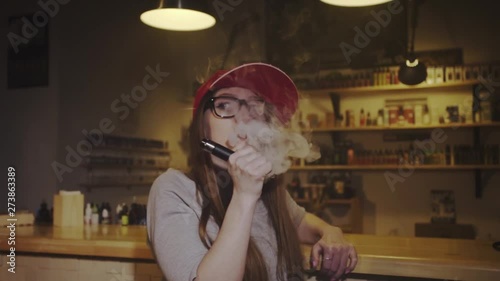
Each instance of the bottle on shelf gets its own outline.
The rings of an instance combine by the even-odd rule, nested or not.
[[[393,83],[392,82],[391,72],[389,68],[386,68],[385,75],[385,85],[389,85]]]
[[[404,126],[406,122],[403,106],[399,106],[398,108],[397,119],[397,125],[402,126]]]
[[[116,223],[120,224],[121,222],[121,218],[123,207],[123,205],[119,203],[116,208]]]
[[[102,211],[102,224],[109,224],[110,222],[109,217],[109,213],[107,209],[105,207]]]
[[[105,204],[103,201],[100,206],[98,206],[99,222],[99,224],[102,224],[103,218],[103,212],[105,208]]]
[[[122,207],[121,213],[120,215],[121,225],[123,226],[127,226],[129,223],[129,210],[128,206],[124,203],[123,202]]]
[[[92,207],[91,224],[94,225],[98,225],[99,223],[99,213],[97,205],[97,202],[95,205],[94,203]]]
[[[91,204],[89,203],[86,204],[84,219],[84,223],[87,225],[89,225],[91,223],[92,211]]]
[[[430,125],[431,123],[431,119],[428,106],[427,104],[423,106],[422,119],[422,123],[425,125]]]
[[[392,79],[391,84],[399,84],[399,82],[398,71],[393,69],[391,72],[391,77]]]
[[[378,112],[377,119],[377,123],[376,121],[377,126],[383,126],[384,124],[384,113],[383,109],[380,109]]]
[[[373,83],[372,81],[373,86],[379,86],[379,71],[377,67],[375,70],[374,68],[373,75]]]
[[[366,125],[366,118],[363,107],[360,111],[360,126],[363,127]]]
[[[351,117],[352,113],[351,115],[352,110],[346,110],[345,115],[346,116],[345,123],[345,127],[352,127],[352,125],[351,125],[353,121],[352,121]]]
[[[379,85],[381,86],[385,85],[386,80],[386,76],[383,68],[380,68],[379,74],[378,79],[379,77]]]
[[[108,202],[104,202],[103,204],[102,213],[101,212],[102,218],[102,224],[110,224],[111,222],[111,210]]]
[[[445,164],[448,165],[452,165],[451,158],[452,160],[452,153],[450,145],[446,145],[445,152]]]
[[[415,123],[414,109],[412,105],[406,104],[408,105],[404,105],[403,109],[404,115],[405,123],[410,125],[414,125]]]

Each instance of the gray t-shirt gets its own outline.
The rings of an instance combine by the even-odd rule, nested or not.
[[[150,190],[147,209],[147,223],[148,241],[151,245],[153,252],[166,280],[171,281],[190,281],[195,278],[198,266],[204,256],[208,251],[202,243],[198,234],[198,228],[201,215],[201,198],[196,191],[195,183],[179,171],[171,168],[156,179]],[[251,235],[266,261],[268,273],[272,281],[276,279],[277,251],[277,244],[274,230],[263,202],[258,200],[251,228]],[[296,204],[287,192],[287,204],[293,222],[297,228],[305,214],[305,210]],[[207,224],[207,234],[214,239],[217,235],[219,229],[212,217]]]

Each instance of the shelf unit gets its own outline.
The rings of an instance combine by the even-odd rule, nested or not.
[[[411,168],[417,170],[478,170],[476,169],[485,170],[500,170],[500,165],[305,165],[301,166],[294,166],[289,169],[292,171],[303,171],[326,170],[360,170],[364,171],[371,170],[388,170],[407,169]]]
[[[342,95],[354,95],[377,94],[381,93],[386,94],[394,94],[390,92],[413,91],[422,91],[439,89],[448,90],[458,89],[463,88],[468,86],[472,88],[472,87],[480,82],[475,80],[469,80],[471,81],[451,82],[439,83],[431,84],[423,83],[418,85],[412,86],[401,84],[378,86],[366,86],[362,87],[342,88],[335,88],[313,89],[304,89],[300,90],[301,93],[311,95],[321,95],[333,92]]]
[[[406,169],[409,168],[417,170],[425,170],[429,171],[436,170],[471,170],[475,172],[475,198],[482,198],[482,190],[483,186],[482,171],[487,170],[493,171],[500,170],[500,165],[412,165],[327,165],[302,165],[298,166],[293,166],[291,170],[299,171],[329,170],[353,170],[364,171],[371,170],[375,171],[379,170],[397,170],[402,168]],[[500,122],[484,122],[482,123],[456,123],[422,126],[389,126],[379,127],[375,126],[357,127],[316,128],[311,130],[314,133],[329,133],[352,132],[386,131],[431,130],[437,129],[450,130],[462,128],[473,129],[474,145],[476,148],[480,143],[480,133],[481,128],[500,128]]]
[[[329,199],[324,201],[323,203],[328,204],[350,205],[359,200],[355,197],[352,197],[354,198],[338,199]],[[300,198],[298,199],[294,199],[297,203],[302,204],[306,204],[311,202],[311,200],[310,199],[306,199]]]
[[[88,169],[126,169],[130,170],[134,169],[155,170],[164,170],[169,168],[169,166],[167,165],[141,165],[111,164],[103,164],[98,163],[94,164],[86,164],[82,166]]]
[[[169,168],[170,158],[170,152],[168,149],[168,143],[163,141],[139,138],[133,138],[110,135],[105,135],[104,144],[108,137],[112,144],[94,146],[92,150],[92,155],[88,156],[87,163],[80,167],[87,169],[89,181],[79,185],[86,188],[120,187],[151,186],[158,174]],[[117,176],[110,176],[112,172],[119,172]],[[100,176],[95,176],[96,172],[105,174]]]
[[[108,183],[110,184],[102,183],[96,183],[94,184],[90,183],[90,184],[85,183],[79,184],[82,186],[88,188],[110,187],[123,187],[142,186],[146,186],[150,187],[153,183],[154,182],[128,182],[126,183]]]
[[[343,127],[321,128],[314,128],[310,131],[319,133],[324,132],[354,132],[377,131],[393,131],[420,130],[445,129],[475,128],[493,128],[497,127],[500,128],[500,122],[486,122],[482,123],[454,123],[434,125],[422,125],[400,126],[375,126],[353,127]]]
[[[155,154],[168,154],[171,152],[167,149],[163,148],[149,148],[129,147],[109,146],[97,146],[93,147],[94,152],[95,151],[113,150],[117,151],[130,152],[141,152]]]
[[[401,95],[402,100],[405,93],[423,93],[437,91],[469,90],[472,96],[480,82],[476,80],[471,81],[453,82],[449,82],[434,84],[423,83],[418,85],[412,86],[400,84],[395,85],[343,88],[307,89],[299,90],[303,95],[312,98],[316,96],[326,96],[334,94],[340,98],[351,96],[378,95]],[[395,170],[402,168],[429,171],[462,171],[467,170],[474,171],[475,175],[475,197],[479,199],[482,195],[483,182],[482,171],[486,171],[495,172],[500,169],[500,165],[389,165],[304,165],[303,163],[299,166],[294,166],[289,170],[294,171],[372,171]],[[385,132],[440,129],[447,130],[454,130],[462,128],[467,129],[472,129],[473,139],[473,146],[477,149],[481,142],[481,129],[500,128],[500,122],[485,122],[481,123],[456,123],[427,125],[389,126],[338,127],[324,128],[314,128],[303,131],[313,133],[330,133],[333,137],[337,138],[340,133],[357,132]]]

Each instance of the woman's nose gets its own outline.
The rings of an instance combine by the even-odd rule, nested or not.
[[[253,118],[249,109],[247,105],[242,105],[240,108],[239,112],[236,114],[235,119],[236,122],[242,122],[246,123],[250,121]]]

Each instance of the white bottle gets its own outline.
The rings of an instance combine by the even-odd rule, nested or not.
[[[90,224],[92,213],[92,209],[90,203],[87,203],[86,205],[84,219],[84,223],[88,225],[89,224]]]
[[[423,106],[421,105],[415,105],[414,110],[415,121],[415,125],[422,125],[423,121]]]
[[[91,216],[91,224],[94,225],[98,225],[99,223],[99,214],[97,213],[93,213]]]

